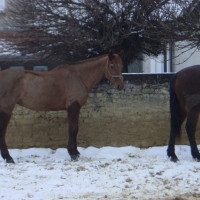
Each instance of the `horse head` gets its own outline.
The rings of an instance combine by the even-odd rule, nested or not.
[[[123,80],[122,71],[123,66],[122,63],[122,59],[124,52],[124,51],[119,52],[121,53],[115,54],[114,54],[113,50],[110,50],[108,54],[108,60],[106,68],[106,77],[118,90],[122,90],[124,88],[124,84]]]

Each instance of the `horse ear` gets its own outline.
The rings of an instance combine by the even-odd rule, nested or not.
[[[122,50],[119,54],[118,52],[118,56],[121,58],[122,58],[124,54],[124,50]]]
[[[108,54],[109,60],[112,60],[114,57],[114,53],[112,49],[111,49]]]

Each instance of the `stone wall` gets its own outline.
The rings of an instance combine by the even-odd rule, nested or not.
[[[105,80],[101,82],[94,88],[90,94],[86,105],[81,109],[79,125],[78,145],[83,147],[92,146],[98,147],[107,146],[124,146],[131,145],[143,148],[153,146],[167,145],[169,136],[169,81],[172,74],[134,74],[132,75],[124,75],[125,87],[122,91],[118,91]],[[6,137],[8,148],[48,147],[54,149],[61,147],[66,147],[68,137],[67,132],[68,128],[67,121],[67,114],[65,111],[53,112],[39,112],[28,110],[17,105],[14,111],[8,127]],[[188,144],[186,134],[184,134],[181,144]]]

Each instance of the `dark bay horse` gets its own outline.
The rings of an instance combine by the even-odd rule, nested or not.
[[[79,156],[76,139],[77,137],[78,129],[79,113],[82,106],[86,103],[88,95],[92,89],[99,81],[105,77],[119,90],[122,90],[124,86],[122,74],[122,61],[123,51],[117,54],[116,55],[111,49],[107,55],[101,56],[76,63],[72,65],[66,65],[58,67],[53,70],[46,72],[35,72],[26,70],[14,69],[10,69],[0,72],[0,144],[1,156],[5,159],[7,163],[14,163],[14,162],[8,151],[5,140],[6,129],[10,119],[13,110],[16,104],[18,104],[32,110],[41,111],[51,111],[66,110],[68,113],[68,120],[69,128],[68,126],[69,138],[67,148],[72,160],[77,160]]]
[[[184,69],[173,75],[170,85],[170,102],[171,122],[171,126],[169,143],[167,153],[173,162],[177,162],[178,159],[175,153],[175,140],[177,136],[180,136],[181,130],[181,126],[187,116],[186,126],[185,126],[190,144],[191,148],[191,153],[194,159],[200,162],[200,155],[196,144],[195,135],[196,127],[199,115],[200,109],[200,65],[195,65],[197,66],[192,66]]]

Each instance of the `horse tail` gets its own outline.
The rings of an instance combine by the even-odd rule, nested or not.
[[[181,132],[181,123],[182,125],[181,116],[181,110],[180,103],[177,97],[175,89],[175,84],[177,77],[177,73],[172,76],[170,84],[170,114],[171,118],[170,120],[171,124],[171,128],[170,132],[175,136],[173,137],[178,137],[180,140]]]

